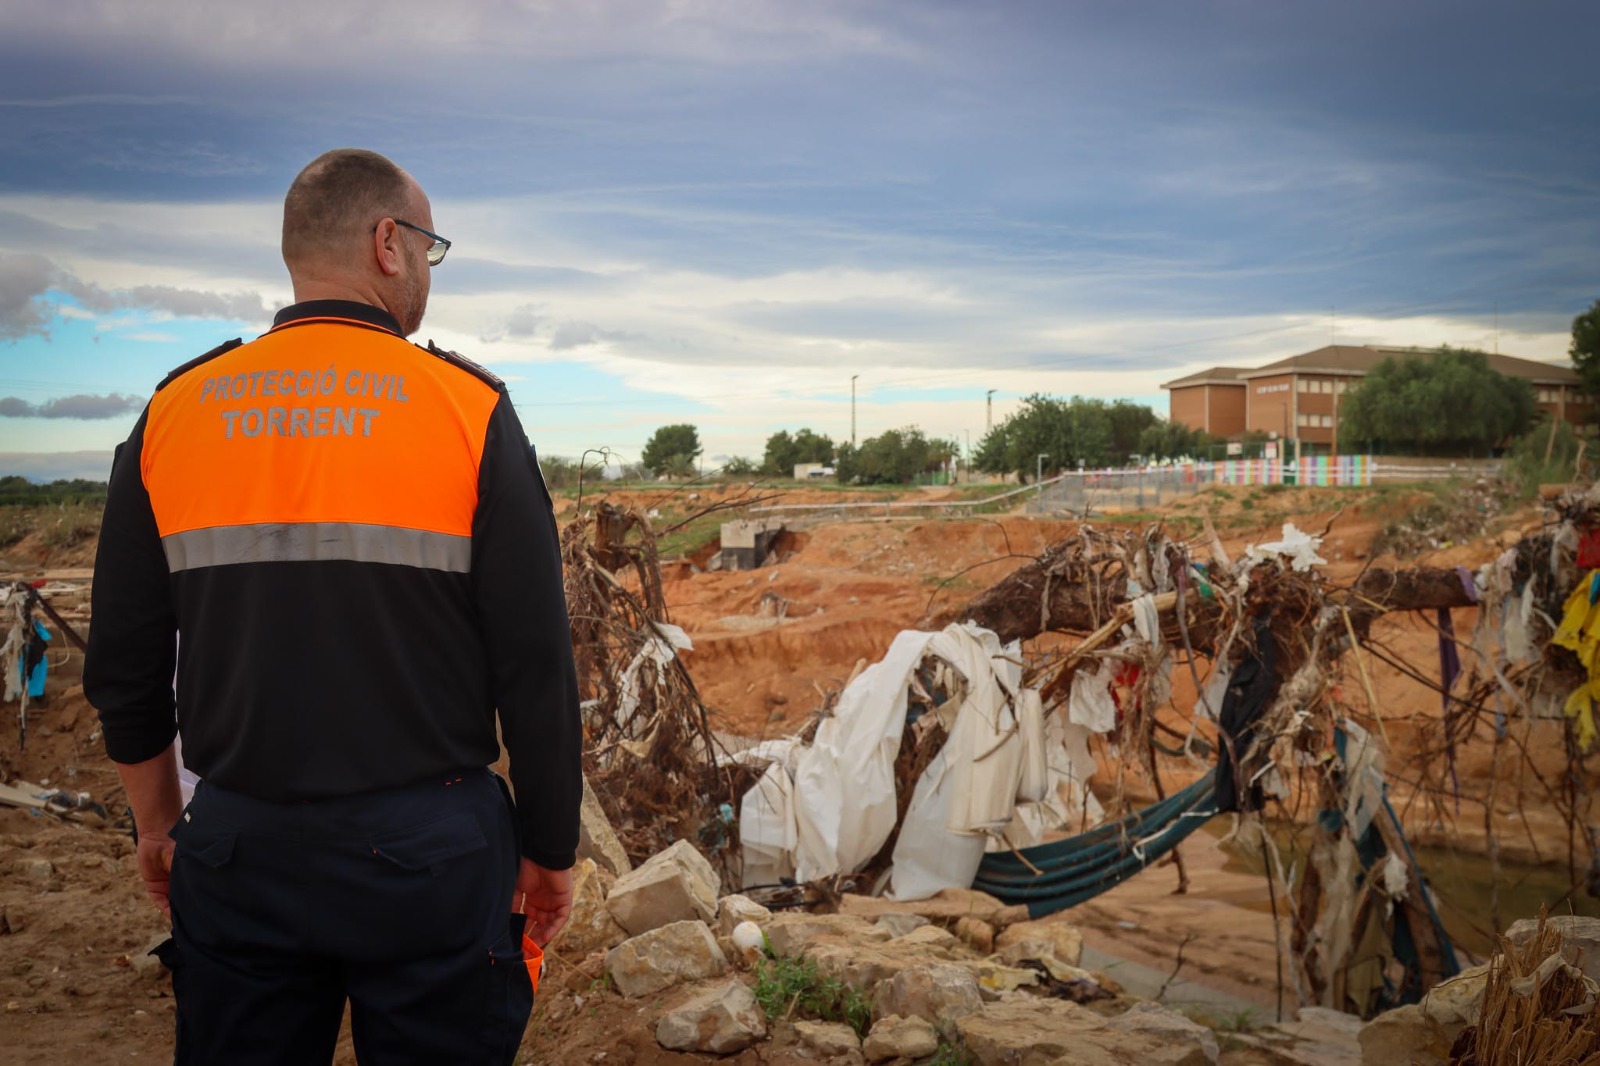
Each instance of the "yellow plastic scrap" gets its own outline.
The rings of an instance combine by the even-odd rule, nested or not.
[[[1596,725],[1594,715],[1596,702],[1600,700],[1600,601],[1591,601],[1591,590],[1600,588],[1600,570],[1593,570],[1580,582],[1565,604],[1562,620],[1552,639],[1553,644],[1573,650],[1587,671],[1587,681],[1569,695],[1564,710],[1567,717],[1573,719],[1580,749],[1588,750],[1600,732]]]
[[[1008,966],[988,961],[972,964],[969,968],[978,984],[982,987],[994,992],[1004,992],[1038,984],[1042,976],[1035,970]]]

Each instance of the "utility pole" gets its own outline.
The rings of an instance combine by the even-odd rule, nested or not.
[[[1048,453],[1038,453],[1036,460],[1036,484],[1038,488],[1039,495],[1042,496],[1042,463],[1044,459],[1048,457]]]
[[[856,382],[859,375],[852,375],[850,380],[851,382],[851,443],[853,448],[856,444],[857,438],[856,411]]]
[[[997,390],[991,389],[986,392],[986,427],[985,431],[986,435],[992,431],[992,397]]]

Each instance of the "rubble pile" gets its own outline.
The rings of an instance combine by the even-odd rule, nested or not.
[[[845,893],[832,913],[768,909],[742,894],[726,893],[715,868],[682,841],[617,879],[587,857],[580,861],[578,898],[571,923],[546,951],[546,988],[574,994],[584,1009],[594,1009],[596,995],[639,1004],[639,1017],[662,1050],[727,1055],[762,1045],[826,1063],[968,1062],[982,1066],[1139,1063],[1209,1066],[1235,1061],[1288,1066],[1309,1061],[1310,1048],[1356,1062],[1355,1029],[1306,1020],[1244,1037],[1224,1035],[1158,1002],[1133,999],[1105,974],[1082,970],[1082,936],[1062,914],[1030,921],[1026,911],[973,890],[950,889],[924,900],[900,902]],[[1223,1054],[1223,1041],[1251,1057],[1231,1060]]]

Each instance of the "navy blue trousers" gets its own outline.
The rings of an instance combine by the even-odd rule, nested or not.
[[[302,1066],[330,1062],[347,999],[356,1054],[363,1066],[512,1063],[531,1011],[532,992],[521,949],[522,915],[510,912],[518,859],[511,801],[501,781],[485,770],[362,796],[293,804],[264,803],[202,782],[171,835],[177,842],[170,893],[175,939],[162,958],[172,967],[177,1011],[177,1066]]]

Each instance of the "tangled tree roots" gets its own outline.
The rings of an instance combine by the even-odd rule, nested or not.
[[[678,657],[662,591],[655,536],[645,515],[603,502],[594,507],[592,521],[584,516],[567,525],[562,537],[563,564],[585,729],[584,771],[632,861],[640,862],[679,839],[690,839],[729,875],[736,870],[733,811],[754,777],[746,768],[716,766],[719,744],[711,731],[706,707]]]

